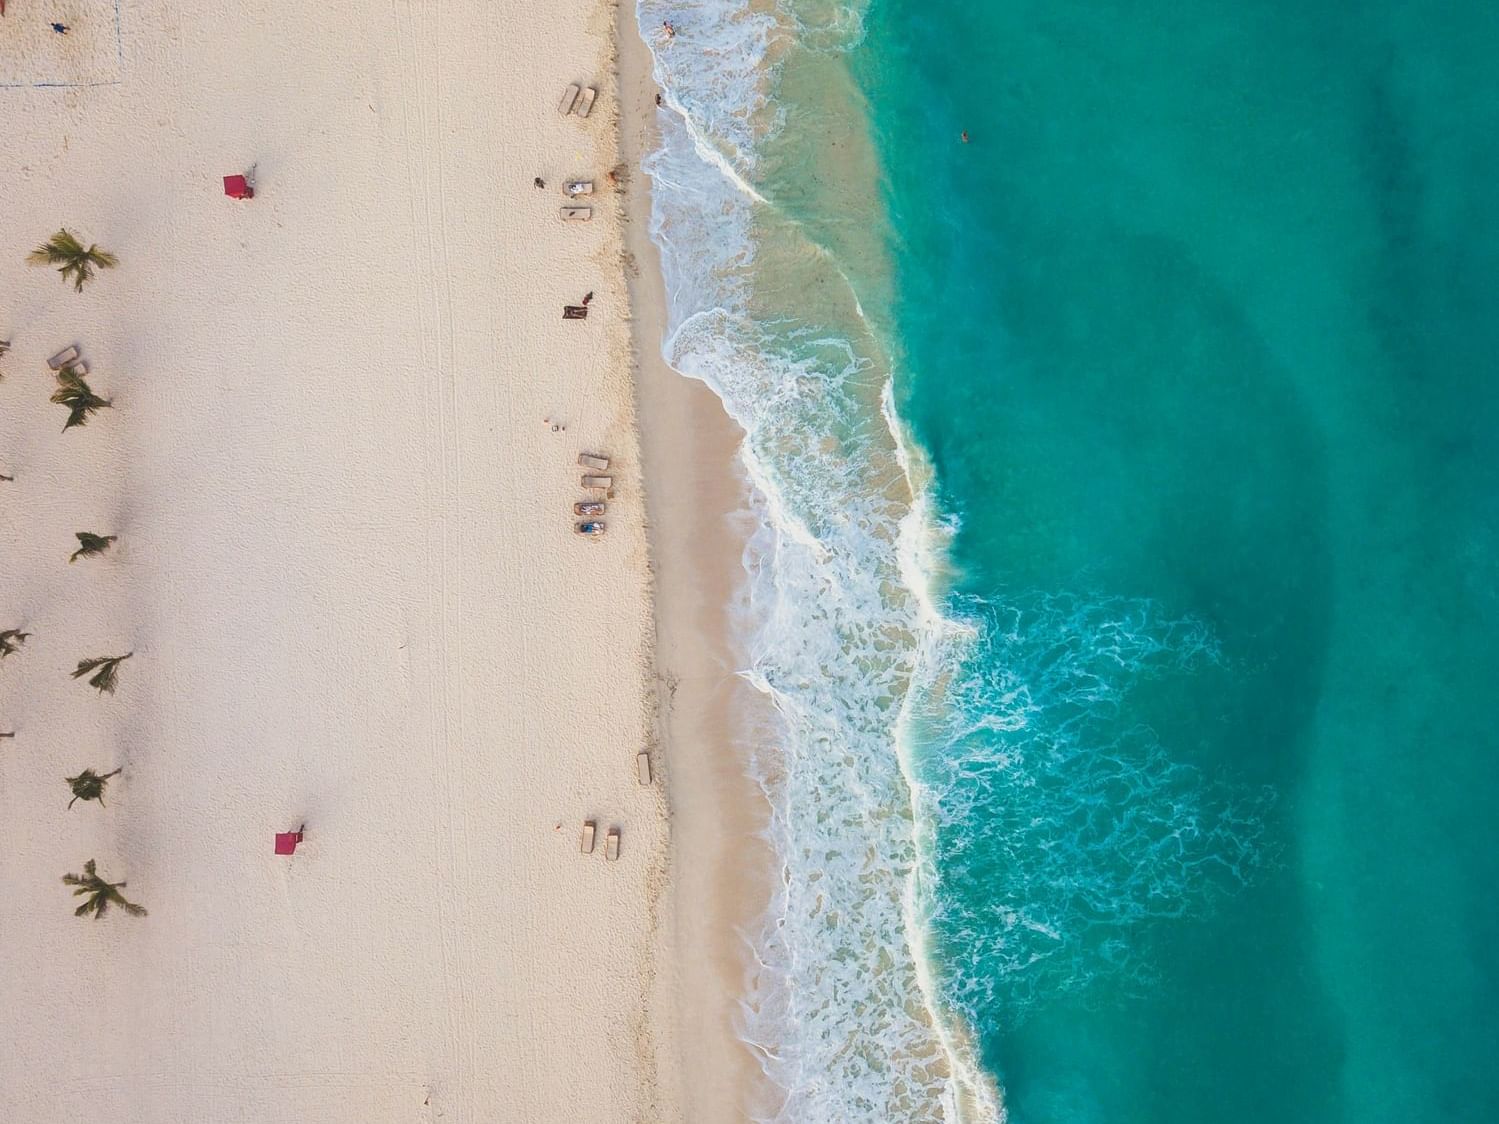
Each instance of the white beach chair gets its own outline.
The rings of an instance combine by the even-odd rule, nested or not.
[[[579,455],[576,463],[581,467],[596,470],[602,472],[607,471],[609,467],[609,458],[597,455],[584,453]]]
[[[612,477],[601,475],[584,475],[581,479],[581,485],[584,489],[608,491],[612,487]]]
[[[565,194],[571,197],[585,196],[593,194],[594,188],[593,181],[567,181],[564,185]]]
[[[572,84],[567,87],[562,97],[559,107],[559,113],[565,116],[571,112],[578,97],[580,92],[580,87],[576,84]]]
[[[586,222],[591,220],[592,208],[587,206],[565,206],[560,209],[561,218],[565,221],[577,221]]]
[[[580,845],[581,854],[589,854],[593,853],[596,828],[596,821],[589,820],[584,822]]]
[[[70,346],[48,359],[48,366],[55,371],[65,366],[73,364],[79,358],[79,349],[75,346]]]
[[[606,836],[606,845],[605,856],[606,860],[613,861],[618,859],[620,851],[620,830],[616,828],[610,830]]]
[[[597,90],[591,86],[583,89],[581,96],[575,111],[580,118],[587,118],[597,95]]]
[[[650,786],[652,778],[649,753],[644,751],[637,754],[637,769],[638,783],[642,786]]]

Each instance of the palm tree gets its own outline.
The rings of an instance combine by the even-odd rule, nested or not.
[[[91,244],[86,250],[76,237],[64,228],[60,230],[47,241],[29,254],[27,260],[30,264],[58,266],[58,271],[66,282],[71,275],[76,291],[81,293],[86,282],[93,279],[95,267],[106,269],[115,267],[118,263],[115,256]]]
[[[80,660],[71,677],[77,679],[92,672],[96,673],[89,679],[89,685],[95,687],[102,693],[115,693],[119,664],[132,657],[133,651],[122,656],[114,657],[102,657]]]
[[[69,564],[73,563],[80,556],[89,557],[103,553],[117,540],[117,535],[102,536],[86,532],[76,532],[75,536],[81,545],[69,558]]]
[[[85,896],[86,900],[75,911],[74,915],[79,917],[92,913],[96,921],[104,915],[111,904],[117,905],[132,916],[144,916],[148,912],[142,907],[126,900],[119,891],[128,884],[123,881],[112,885],[97,875],[95,859],[85,862],[83,875],[69,874],[62,876],[63,884],[76,887],[73,896]]]
[[[0,660],[17,651],[31,634],[15,629],[0,631]]]
[[[86,801],[97,800],[104,807],[103,795],[109,779],[121,772],[119,768],[101,776],[90,769],[85,769],[79,776],[66,778],[74,797],[68,804],[69,810],[79,798]]]
[[[69,407],[69,417],[63,428],[64,432],[69,428],[85,425],[89,417],[100,409],[111,407],[113,403],[96,395],[88,385],[84,376],[71,366],[65,366],[57,372],[58,389],[53,393],[50,400],[54,403]]]

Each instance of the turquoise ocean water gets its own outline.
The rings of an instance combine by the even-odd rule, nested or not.
[[[1499,281],[1499,8],[1483,4],[986,1],[970,5],[642,3],[643,31],[673,17],[678,36],[653,43],[667,100],[652,178],[672,312],[667,357],[716,389],[747,431],[745,463],[764,496],[765,530],[746,555],[748,677],[772,699],[784,725],[779,755],[755,764],[771,798],[786,882],[767,919],[742,1024],[785,1102],[765,1119],[796,1121],[986,1119],[1002,1113],[1017,1124],[1486,1121],[1499,1118],[1498,747],[1490,701],[1499,697]]]

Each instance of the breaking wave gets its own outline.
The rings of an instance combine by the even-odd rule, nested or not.
[[[751,763],[771,806],[770,840],[783,866],[775,896],[754,941],[756,962],[743,1004],[741,1033],[784,1098],[768,1122],[996,1121],[1003,1117],[995,1082],[976,1065],[977,1041],[997,1005],[1019,1017],[1029,997],[1053,986],[1077,987],[1102,968],[1137,970],[1121,937],[1134,918],[1182,909],[1210,888],[1245,876],[1256,861],[1252,808],[1226,808],[1145,729],[1116,729],[1121,701],[1138,679],[1217,659],[1211,635],[1198,623],[1168,620],[1148,603],[1039,595],[1004,605],[940,598],[934,590],[953,525],[935,512],[921,451],[906,439],[894,406],[892,359],[844,267],[780,206],[760,158],[788,123],[773,96],[779,67],[793,50],[837,55],[863,40],[862,9],[820,0],[768,10],[732,0],[639,0],[638,19],[664,93],[659,148],[644,163],[653,184],[651,234],[661,253],[669,304],[665,357],[677,371],[708,384],[746,435],[740,458],[758,494],[762,520],[746,551],[745,677],[774,704],[779,743]]]

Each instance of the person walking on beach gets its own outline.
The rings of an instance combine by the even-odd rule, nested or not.
[[[664,33],[667,39],[673,39],[676,33],[674,26],[670,20],[664,20],[662,25]]]
[[[55,33],[66,35],[69,30],[68,26],[58,22],[53,22],[50,26]]]

